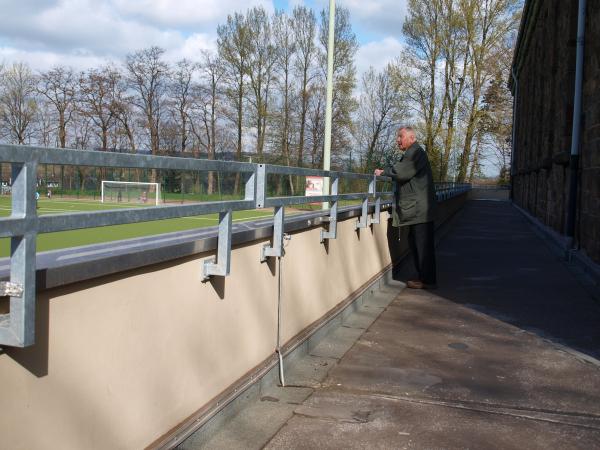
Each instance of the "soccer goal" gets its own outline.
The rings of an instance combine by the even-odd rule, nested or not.
[[[101,185],[101,202],[122,203],[153,203],[157,205],[160,203],[160,183],[140,182],[132,182],[112,181],[102,180]]]

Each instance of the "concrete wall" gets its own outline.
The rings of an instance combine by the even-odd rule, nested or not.
[[[571,148],[578,2],[528,0],[526,24],[519,40],[526,44],[521,46],[517,55],[519,87],[517,98],[515,153],[513,185],[513,200],[543,223],[560,233],[565,234],[570,178],[569,157]],[[600,263],[600,81],[600,3],[587,1],[584,78],[583,112],[585,116],[580,165],[580,183],[576,232],[576,241],[591,258]]]
[[[258,262],[264,239],[233,248],[230,277],[210,283],[201,283],[201,264],[207,253],[44,291],[38,297],[36,345],[26,349],[7,349],[0,356],[0,447],[13,450],[56,449],[137,449],[145,447],[181,423],[254,368],[273,356],[277,337],[277,266]],[[282,334],[284,343],[320,319],[368,281],[390,266],[393,257],[406,249],[405,238],[397,242],[397,230],[387,226],[389,221],[358,232],[354,230],[355,218],[338,223],[338,238],[325,246],[319,243],[320,227],[294,233],[283,258]],[[445,201],[440,215],[445,219],[462,206],[467,195]]]

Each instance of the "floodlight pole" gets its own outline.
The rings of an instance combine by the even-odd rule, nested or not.
[[[333,80],[334,45],[335,29],[335,0],[329,0],[329,18],[327,62],[327,79],[326,102],[325,125],[324,150],[323,159],[323,170],[330,171],[331,147],[332,121]],[[329,195],[330,189],[330,179],[325,177],[323,185],[323,195]],[[323,202],[322,209],[329,209],[329,202]]]

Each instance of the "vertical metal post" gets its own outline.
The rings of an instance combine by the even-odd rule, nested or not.
[[[10,283],[22,289],[21,296],[10,296],[10,308],[8,320],[3,320],[0,326],[0,340],[3,344],[21,347],[32,345],[35,339],[35,327],[36,289],[35,285],[36,267],[36,224],[37,218],[35,193],[36,187],[37,161],[30,161],[24,164],[12,164],[12,217],[24,218],[26,223],[24,235],[11,237],[10,279]]]
[[[335,0],[329,0],[329,18],[328,39],[327,62],[327,79],[326,96],[325,129],[324,143],[323,170],[330,171],[330,155],[331,145],[332,123],[333,82],[334,45],[335,43]],[[323,195],[329,195],[329,179],[325,177],[323,189],[324,189]],[[327,209],[329,202],[323,202],[323,209]]]
[[[218,243],[217,258],[214,257],[204,260],[203,265],[203,281],[209,280],[211,276],[227,276],[230,272],[231,248],[232,216],[232,211],[230,210],[219,213],[219,224]]]
[[[255,178],[256,185],[255,190],[255,208],[259,209],[264,207],[266,198],[266,175],[267,169],[265,164],[259,164],[256,169]]]
[[[331,195],[336,197],[332,201],[332,206],[330,210],[329,219],[329,227],[328,231],[321,230],[320,242],[323,243],[327,239],[336,239],[337,235],[337,222],[338,200],[337,196],[339,187],[339,178],[337,175],[331,178],[333,178],[331,189]]]
[[[575,83],[573,114],[571,152],[570,163],[570,180],[566,227],[566,236],[572,239],[571,245],[574,246],[577,210],[579,175],[579,167],[581,136],[582,114],[582,99],[583,89],[585,37],[586,0],[579,0],[578,13],[577,46],[576,54]]]

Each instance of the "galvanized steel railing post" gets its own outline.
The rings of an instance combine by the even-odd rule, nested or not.
[[[339,176],[335,174],[332,178],[331,189],[331,194],[333,198],[329,216],[328,220],[329,222],[329,227],[327,231],[321,229],[320,242],[323,243],[327,239],[336,239],[337,235],[337,222],[338,202]]]
[[[10,300],[9,313],[0,317],[0,344],[22,347],[33,345],[35,338],[35,327],[36,289],[35,285],[36,267],[36,236],[37,232],[36,187],[37,160],[21,163],[12,163],[12,218],[20,218],[25,220],[24,234],[11,237],[10,280],[9,285],[13,290]]]
[[[258,164],[256,169],[255,176],[256,185],[255,190],[256,193],[255,198],[255,208],[257,209],[264,208],[265,204],[266,192],[266,165],[262,164]]]

